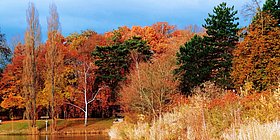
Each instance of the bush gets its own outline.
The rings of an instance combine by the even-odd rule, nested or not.
[[[153,63],[141,63],[135,67],[135,69],[128,77],[128,84],[124,85],[120,93],[121,97],[120,102],[125,112],[132,114],[136,113],[137,114],[142,114],[146,116],[147,120],[151,120],[159,117],[163,113],[168,111],[174,107],[174,104],[177,104],[177,98],[179,91],[177,90],[178,82],[174,78],[172,72],[175,66],[175,57],[171,51],[170,54],[166,54],[157,59],[153,60]]]

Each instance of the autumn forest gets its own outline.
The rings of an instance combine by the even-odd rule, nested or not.
[[[124,118],[124,122],[114,124],[109,131],[109,135],[121,139],[241,139],[241,137],[250,137],[262,133],[263,137],[259,136],[255,139],[261,139],[265,138],[280,139],[279,113],[280,106],[280,0],[266,0],[264,5],[258,7],[248,26],[241,27],[234,6],[229,6],[225,3],[218,4],[209,13],[203,25],[188,26],[184,29],[180,29],[166,22],[158,22],[148,26],[124,26],[109,32],[100,34],[92,30],[87,30],[63,36],[56,5],[52,3],[49,7],[47,41],[41,42],[41,28],[37,9],[33,3],[29,3],[26,12],[27,27],[24,36],[24,42],[17,42],[15,47],[12,51],[7,44],[4,33],[0,32],[0,54],[1,58],[0,93],[0,120],[29,120],[29,128],[37,128],[36,121],[47,115],[52,120],[51,131],[58,131],[58,120],[64,119],[83,118],[83,124],[86,128],[89,118]],[[278,124],[275,130],[264,130],[264,124],[272,128],[274,123]],[[271,135],[263,133],[270,131]],[[255,6],[260,4],[254,1]]]

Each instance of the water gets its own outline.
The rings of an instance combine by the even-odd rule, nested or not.
[[[105,135],[51,135],[53,136],[47,135],[0,135],[0,140],[109,140],[109,136]]]

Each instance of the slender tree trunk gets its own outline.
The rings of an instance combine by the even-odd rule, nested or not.
[[[85,115],[84,126],[87,126],[87,122],[88,114],[88,104],[86,104],[85,109]]]
[[[35,47],[33,47],[32,52],[32,57],[31,55],[32,61],[31,59],[32,63],[32,87],[31,85],[32,90],[31,88],[32,96],[33,97],[32,100],[33,108],[32,123],[32,127],[35,127],[36,125],[36,68],[35,53]],[[35,46],[34,44],[33,46]]]
[[[56,121],[55,123],[54,116],[55,118],[54,111],[54,97],[55,87],[54,78],[55,74],[54,69],[54,56],[55,58],[54,54],[55,52],[53,51],[55,51],[54,47],[55,47],[53,42],[54,36],[51,39],[51,45],[52,43],[51,50],[52,50],[51,55],[51,94],[52,98],[51,96],[52,100],[51,111],[52,112],[51,116],[52,120],[52,126],[51,124],[52,128],[51,127],[52,131],[55,131]]]
[[[89,99],[87,97],[87,75],[90,68],[90,65],[84,64],[84,71],[83,69],[84,75],[83,79],[84,81],[84,92],[83,90],[84,97],[84,101],[85,107],[81,107],[72,103],[68,103],[70,102],[67,103],[83,111],[85,115],[84,118],[84,126],[87,126],[88,120],[88,104],[92,103],[95,99],[96,97],[103,88],[99,88],[97,92],[91,96],[93,96],[93,97]]]
[[[140,80],[140,76],[139,63],[138,61],[135,62],[136,64],[137,75],[139,82]]]
[[[84,64],[84,94],[85,108],[85,113],[84,122],[85,120],[84,125],[87,126],[87,122],[88,108],[87,93],[87,75],[86,64]]]
[[[47,56],[47,58],[49,61],[49,68],[51,69],[47,69],[52,73],[50,74],[51,78],[51,113],[52,123],[51,128],[52,126],[52,131],[55,131],[56,126],[55,107],[54,99],[55,97],[55,66],[57,63],[55,62],[57,57],[57,46],[55,45],[56,39],[55,41],[56,36],[59,31],[60,28],[59,17],[56,6],[53,2],[49,7],[49,12],[50,16],[47,19],[48,27],[48,31],[50,42],[50,51]]]

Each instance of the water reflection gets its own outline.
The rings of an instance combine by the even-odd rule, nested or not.
[[[109,136],[105,135],[39,135],[41,136],[35,135],[0,135],[0,140],[109,140]]]

